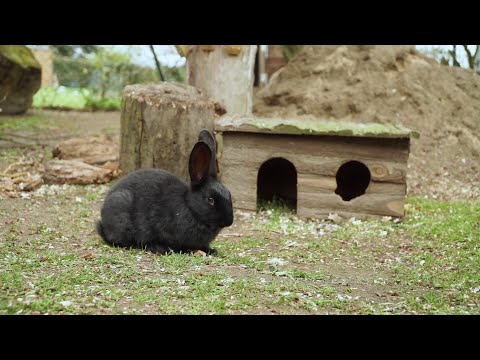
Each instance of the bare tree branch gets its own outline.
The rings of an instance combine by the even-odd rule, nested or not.
[[[478,54],[480,49],[480,45],[476,45],[475,54],[474,52],[474,56],[475,58]]]
[[[473,69],[474,67],[475,55],[472,55],[471,51],[469,50],[468,45],[462,45],[467,55],[468,64],[470,69]]]
[[[453,46],[453,50],[449,50],[448,52],[452,59],[452,66],[457,67],[461,67],[461,66],[457,59],[456,46],[457,45],[451,45]]]
[[[161,80],[161,81],[165,81],[165,77],[162,70],[161,65],[158,59],[154,49],[153,45],[149,45],[151,51],[153,55],[156,66],[159,76]]]

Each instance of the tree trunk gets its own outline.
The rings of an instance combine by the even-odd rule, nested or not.
[[[205,128],[213,132],[215,113],[215,104],[198,89],[187,85],[172,83],[164,83],[156,85],[131,85],[124,87],[121,120],[120,166],[124,174],[140,168],[160,168],[172,172],[184,180],[189,180],[188,163],[191,150],[193,146],[197,141],[199,132]]]
[[[193,46],[187,54],[187,63],[186,67],[187,79],[188,84],[204,90],[207,96],[221,103],[225,108],[228,114],[248,115],[252,113],[252,102],[253,90],[255,57],[257,49],[257,45],[244,45],[240,46],[230,45],[203,45],[198,46]]]
[[[474,67],[475,73],[476,71],[479,75],[480,73],[480,45],[476,45],[475,65]]]

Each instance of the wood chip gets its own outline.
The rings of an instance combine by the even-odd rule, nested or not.
[[[196,250],[198,251],[195,251],[193,255],[195,256],[199,256],[204,257],[206,256],[206,253],[205,252],[201,250]]]

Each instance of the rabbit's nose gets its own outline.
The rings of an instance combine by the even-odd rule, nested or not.
[[[233,214],[229,214],[225,216],[224,221],[224,227],[228,227],[228,226],[232,225],[233,221]]]

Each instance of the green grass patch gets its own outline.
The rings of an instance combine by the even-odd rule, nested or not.
[[[85,89],[78,89],[65,87],[53,88],[42,88],[33,96],[33,107],[43,108],[44,107],[55,107],[77,109],[84,109],[87,102],[87,96],[91,96],[89,90]]]
[[[56,88],[42,88],[33,96],[33,107],[42,108],[56,108],[80,110],[88,110],[93,111],[97,110],[112,111],[120,109],[121,99],[120,97],[112,97],[100,98],[93,94],[91,90],[83,88],[70,88],[62,86]]]
[[[47,117],[43,115],[29,115],[25,116],[18,117],[14,116],[0,116],[0,133],[7,131],[14,131],[35,130],[39,130],[47,128],[53,125],[51,120]]]
[[[41,198],[8,200],[5,204],[17,201],[15,213],[6,207],[0,213],[6,224],[0,230],[0,314],[245,314],[398,314],[409,313],[432,314],[479,314],[480,277],[479,236],[480,204],[476,202],[447,202],[418,198],[407,198],[406,218],[395,222],[391,219],[362,221],[350,220],[337,224],[330,221],[300,220],[280,206],[267,206],[251,220],[243,224],[244,235],[218,238],[212,243],[219,255],[202,257],[189,254],[169,254],[161,257],[141,250],[113,248],[103,243],[95,232],[94,225],[102,199],[109,186],[92,186],[63,186],[53,195],[46,195]]]

